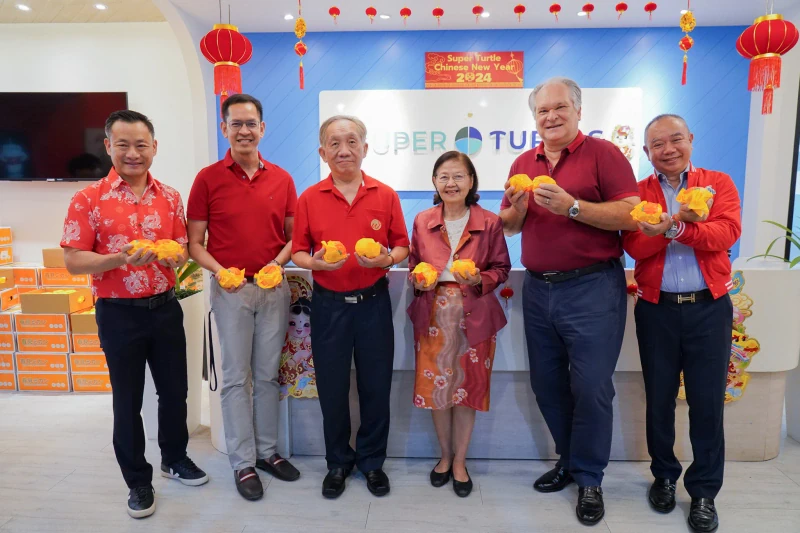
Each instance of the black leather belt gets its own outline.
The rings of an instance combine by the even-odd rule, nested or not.
[[[351,304],[356,304],[374,297],[388,289],[388,279],[384,277],[373,285],[364,289],[350,292],[339,292],[330,290],[314,282],[313,288],[314,292],[314,296],[318,295]]]
[[[123,305],[139,307],[145,307],[151,310],[161,307],[170,301],[175,298],[175,289],[173,288],[168,291],[151,297],[141,298],[102,298],[103,301],[118,305]]]
[[[660,296],[659,303],[666,301],[679,304],[690,303],[695,303],[699,301],[709,300],[713,300],[713,295],[709,289],[705,289],[697,292],[681,293],[660,292]]]
[[[604,262],[591,265],[587,267],[577,269],[568,271],[561,271],[535,272],[527,269],[528,274],[537,279],[545,281],[547,283],[558,283],[581,277],[590,274],[614,268],[620,262],[615,259]]]

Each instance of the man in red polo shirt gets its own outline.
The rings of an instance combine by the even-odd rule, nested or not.
[[[389,405],[394,349],[392,314],[386,270],[407,258],[409,242],[400,202],[394,190],[361,171],[361,163],[367,152],[366,127],[357,117],[335,116],[325,121],[320,128],[320,155],[331,169],[329,177],[306,190],[299,198],[292,243],[292,260],[299,266],[313,271],[314,287],[311,312],[312,328],[311,332],[318,392],[322,411],[328,473],[323,482],[322,495],[328,498],[336,498],[344,491],[346,478],[355,465],[365,475],[368,488],[376,497],[390,493],[389,481],[382,468],[385,459],[389,427]],[[350,447],[351,424],[349,410],[350,368],[355,357],[361,422],[356,439],[356,451]],[[354,253],[355,243],[362,238],[371,238],[381,244],[381,254],[369,260]],[[324,261],[325,250],[321,241],[342,241],[349,255],[333,264]]]
[[[137,519],[153,514],[155,506],[151,467],[145,459],[145,440],[141,412],[145,379],[145,364],[149,366],[158,395],[159,443],[162,455],[161,474],[191,486],[205,484],[209,477],[187,457],[187,382],[186,344],[181,307],[175,297],[175,269],[186,263],[186,231],[182,201],[177,191],[153,178],[149,172],[157,148],[153,125],[147,117],[134,111],[118,111],[111,114],[105,124],[105,146],[113,164],[109,175],[75,194],[68,209],[61,243],[67,268],[71,274],[92,274],[99,337],[107,362],[112,386],[114,419],[113,442],[117,460],[129,489],[128,514]],[[142,248],[130,256],[131,241],[140,239],[171,239],[185,246],[182,258],[157,261],[154,253]]]
[[[537,86],[528,99],[542,143],[519,156],[511,168],[510,175],[521,173],[531,176],[550,175],[557,184],[543,184],[531,194],[507,186],[500,213],[507,236],[522,232],[522,262],[527,270],[523,291],[523,312],[532,386],[538,404],[554,440],[560,458],[555,468],[535,481],[534,488],[542,492],[560,491],[574,480],[580,488],[576,513],[581,523],[595,524],[605,515],[601,484],[609,458],[612,430],[613,375],[622,344],[626,315],[626,288],[624,272],[619,259],[623,254],[619,230],[635,228],[629,212],[639,202],[637,184],[630,164],[620,150],[608,141],[586,136],[577,128],[581,115],[581,89],[573,80],[556,77]]]
[[[222,369],[221,403],[227,450],[237,489],[246,500],[259,500],[263,495],[263,488],[255,468],[261,469],[284,481],[293,481],[299,478],[300,472],[277,453],[279,402],[279,371],[281,354],[287,329],[290,298],[288,283],[282,283],[273,289],[263,289],[253,282],[253,275],[268,264],[285,265],[290,259],[292,229],[297,198],[293,180],[287,172],[264,159],[258,151],[258,145],[264,134],[263,110],[260,101],[250,95],[238,94],[227,98],[223,104],[221,130],[231,145],[224,159],[202,170],[193,184],[188,204],[189,249],[191,257],[216,277],[211,286],[211,304],[220,336]],[[224,289],[217,281],[223,268],[243,268],[247,276],[239,287]],[[208,233],[207,249],[203,246]]]

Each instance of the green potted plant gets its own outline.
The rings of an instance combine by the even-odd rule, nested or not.
[[[750,257],[748,261],[758,258],[766,259],[771,258],[780,260],[789,263],[790,270],[800,263],[800,236],[793,232],[792,229],[777,222],[769,220],[765,220],[764,222],[780,228],[784,233],[771,241],[764,253]],[[779,241],[788,241],[797,252],[797,256],[790,260],[785,257],[771,253],[772,249]]]
[[[176,298],[180,300],[184,299],[194,294],[198,293],[202,289],[190,288],[183,288],[184,282],[188,279],[200,268],[199,264],[190,259],[180,268],[176,272]]]

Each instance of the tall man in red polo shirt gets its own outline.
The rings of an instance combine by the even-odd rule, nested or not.
[[[691,163],[693,137],[684,119],[676,115],[659,115],[645,129],[645,150],[655,170],[653,175],[638,183],[641,199],[662,205],[662,221],[657,224],[639,223],[639,231],[623,232],[624,248],[636,261],[635,276],[641,292],[634,312],[647,401],[646,434],[654,481],[648,493],[648,500],[655,510],[665,513],[674,510],[676,485],[683,468],[674,453],[676,397],[682,370],[689,405],[690,435],[694,460],[684,476],[684,484],[692,500],[688,522],[693,531],[710,532],[718,528],[718,518],[714,500],[722,485],[724,465],[723,411],[731,348],[732,304],[728,292],[732,287],[731,266],[727,251],[741,235],[739,195],[732,180],[727,174],[695,167]],[[701,215],[676,201],[679,191],[696,187],[708,188],[714,193],[709,212]]]
[[[554,440],[560,458],[555,468],[535,481],[534,488],[541,492],[560,491],[574,480],[580,488],[576,513],[581,523],[595,524],[605,515],[601,484],[609,458],[612,432],[612,400],[615,394],[612,378],[621,348],[626,316],[626,281],[621,263],[622,249],[619,229],[635,227],[629,213],[639,201],[636,180],[629,162],[618,148],[608,141],[586,136],[577,128],[581,115],[581,89],[573,80],[556,77],[537,86],[528,99],[542,143],[519,156],[510,169],[510,175],[521,173],[531,176],[550,175],[557,184],[544,184],[531,194],[507,187],[500,213],[507,236],[522,232],[522,263],[528,271],[524,282],[523,311],[532,387],[538,404]]]
[[[175,269],[186,263],[186,230],[182,200],[176,190],[154,179],[149,172],[157,149],[153,125],[147,117],[134,111],[116,111],[109,116],[105,125],[105,146],[113,164],[109,175],[75,194],[68,209],[61,243],[67,269],[74,274],[92,274],[100,342],[106,357],[112,386],[114,419],[113,442],[117,460],[129,489],[128,514],[137,519],[153,514],[155,506],[151,467],[145,459],[145,439],[141,412],[145,379],[145,364],[149,366],[158,395],[159,444],[162,456],[161,474],[191,486],[205,484],[209,477],[187,457],[187,382],[186,344],[181,307],[175,297]],[[155,253],[141,249],[129,256],[132,241],[139,239],[173,239],[184,246],[184,253],[176,262],[170,259],[156,261]]]
[[[394,349],[392,314],[386,270],[407,258],[409,242],[400,202],[394,190],[361,171],[361,163],[368,150],[365,125],[357,117],[335,116],[325,121],[320,128],[320,155],[331,169],[329,177],[306,190],[299,198],[292,244],[292,260],[299,266],[313,271],[314,287],[311,313],[316,379],[322,412],[328,473],[323,482],[322,495],[328,498],[336,498],[344,491],[346,478],[355,465],[365,475],[368,488],[376,497],[389,494],[389,481],[382,468],[385,459],[390,419],[389,405]],[[350,370],[354,357],[360,407],[360,426],[356,439],[356,451],[350,447],[351,424],[349,410]],[[320,241],[341,240],[350,255],[333,264],[323,261],[325,250]],[[355,243],[366,236],[381,244],[381,254],[373,259],[362,258],[354,253]]]
[[[287,172],[264,159],[258,151],[258,145],[265,132],[262,104],[250,95],[239,94],[229,97],[222,105],[221,131],[231,145],[224,159],[202,170],[194,182],[188,203],[189,249],[192,258],[218,278],[223,268],[237,267],[245,269],[246,277],[239,287],[224,289],[214,280],[211,287],[211,303],[220,336],[222,368],[221,406],[228,454],[238,492],[247,500],[259,500],[264,494],[255,466],[284,481],[293,481],[299,478],[300,472],[277,453],[279,401],[279,372],[281,353],[286,334],[290,297],[288,284],[282,283],[274,289],[263,289],[253,282],[253,275],[268,264],[286,265],[290,258],[292,229],[297,198],[293,180]],[[208,249],[203,246],[208,232]]]

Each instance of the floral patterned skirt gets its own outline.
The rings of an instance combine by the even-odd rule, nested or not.
[[[496,335],[471,347],[467,341],[462,292],[456,283],[442,283],[437,286],[428,334],[421,337],[415,346],[416,358],[416,370],[414,394],[414,406],[428,409],[446,409],[459,405],[482,411],[489,410],[491,372],[496,345]]]

